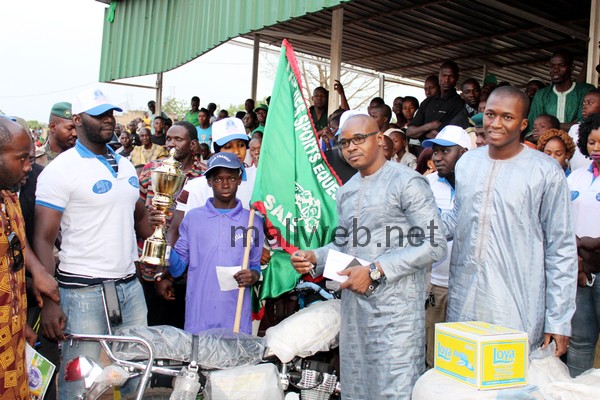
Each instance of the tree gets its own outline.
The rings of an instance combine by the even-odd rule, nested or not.
[[[357,72],[342,69],[339,79],[343,86],[349,104],[352,109],[360,109],[379,93],[378,81]],[[329,91],[333,90],[329,86],[330,72],[329,67],[320,63],[312,63],[301,60],[300,67],[303,78],[304,84],[303,88],[305,97],[310,100],[315,87],[321,86]]]
[[[378,96],[379,90],[379,84],[378,80],[368,75],[346,69],[342,65],[342,70],[340,76],[340,81],[342,84],[349,104],[352,109],[357,109],[364,108],[374,96]],[[315,87],[321,86],[330,91],[334,89],[329,87],[330,71],[326,60],[308,55],[302,55],[303,59],[299,61],[299,67],[303,82],[303,94],[308,101],[312,104],[312,93]],[[264,75],[274,78],[277,69],[278,57],[268,54],[266,58]]]
[[[34,129],[45,128],[46,126],[46,124],[44,124],[36,120],[28,120],[27,123],[29,125],[30,129]]]
[[[182,120],[189,108],[188,105],[188,101],[171,97],[168,97],[162,106],[162,111],[163,111],[173,118],[178,120]]]
[[[225,109],[227,110],[230,117],[235,117],[235,114],[239,111],[244,111],[244,105],[243,103],[238,105],[231,104]]]

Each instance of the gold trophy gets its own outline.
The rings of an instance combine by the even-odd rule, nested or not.
[[[162,165],[153,170],[151,174],[151,180],[153,188],[155,194],[152,200],[152,205],[166,216],[167,211],[173,206],[186,181],[186,176],[180,169],[181,164],[173,157],[177,154],[175,149],[171,149],[169,153],[169,157],[163,161]],[[169,266],[169,261],[170,247],[167,243],[165,236],[165,224],[156,227],[152,235],[144,241],[142,256],[139,261],[149,265],[158,266]]]

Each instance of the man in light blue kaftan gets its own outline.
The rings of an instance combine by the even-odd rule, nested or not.
[[[520,132],[527,126],[526,112],[529,100],[519,89],[503,87],[495,90],[488,99],[484,116],[484,125],[488,146],[466,153],[456,164],[456,193],[454,210],[442,213],[444,225],[454,239],[450,267],[447,321],[464,321],[479,320],[525,331],[529,334],[530,351],[554,338],[557,344],[557,356],[565,352],[571,332],[570,322],[574,312],[577,275],[577,255],[570,208],[570,196],[564,173],[556,162],[542,153],[523,146],[519,141]]]
[[[357,115],[348,119],[343,126],[339,143],[346,159],[359,172],[337,191],[336,197],[339,220],[337,235],[333,242],[317,250],[296,252],[290,260],[298,272],[306,274],[315,264],[317,272],[321,271],[330,248],[373,263],[369,266],[352,267],[341,272],[349,277],[342,285],[342,320],[340,334],[341,382],[344,399],[410,399],[413,385],[424,369],[425,332],[424,313],[426,267],[446,255],[446,245],[436,204],[427,180],[408,167],[385,160],[382,149],[383,137],[374,119],[365,115]],[[364,294],[376,286],[369,297]]]

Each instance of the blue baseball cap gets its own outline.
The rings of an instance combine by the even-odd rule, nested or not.
[[[206,177],[213,170],[217,168],[238,169],[241,173],[242,180],[246,182],[246,174],[245,169],[243,165],[239,159],[235,154],[227,152],[219,152],[210,157],[207,163],[208,167],[204,174]]]

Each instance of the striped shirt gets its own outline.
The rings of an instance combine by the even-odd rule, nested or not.
[[[162,160],[153,160],[146,164],[141,171],[139,176],[140,188],[140,198],[144,201],[146,206],[149,206],[154,195],[151,179],[151,174],[154,169],[162,165]],[[183,171],[189,181],[190,180],[202,176],[204,171],[207,169],[207,165],[199,159],[199,157],[195,156],[191,168]]]
[[[115,158],[112,154],[113,153],[106,153],[108,154],[102,156],[107,160],[107,161],[116,174],[117,172],[118,174],[118,164]]]
[[[154,193],[151,180],[151,174],[154,169],[162,165],[162,160],[155,160],[146,164],[139,175],[140,189],[140,196],[147,207],[151,204]],[[190,169],[183,171],[187,177],[188,181],[196,178],[202,176],[204,171],[207,169],[207,165],[201,161],[199,157],[194,157],[194,161]],[[140,270],[143,279],[151,281],[154,279],[155,270],[155,266],[146,265],[140,262]],[[138,240],[138,252],[141,254],[143,246],[143,241]],[[166,223],[170,224],[170,219]]]

